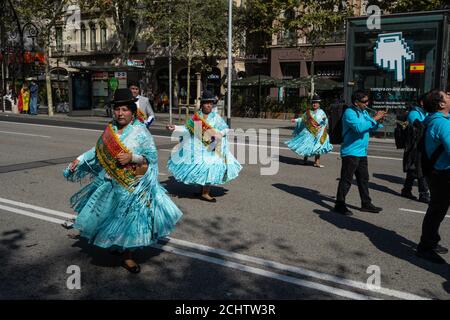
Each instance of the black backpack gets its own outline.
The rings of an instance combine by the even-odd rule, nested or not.
[[[394,134],[395,146],[399,149],[405,149],[407,144],[408,136],[408,124],[407,113],[400,118],[397,118],[396,125],[394,130]],[[412,110],[408,110],[408,112],[410,111]]]
[[[418,143],[418,148],[421,154],[420,168],[418,169],[419,176],[428,177],[429,177],[434,169],[434,166],[441,154],[443,153],[444,149],[444,145],[441,143],[432,154],[430,158],[428,158],[425,147],[425,139],[427,127],[426,125],[420,138],[419,145]]]
[[[345,111],[349,106],[345,104],[340,104],[342,105],[335,105],[331,108],[330,127],[330,143],[333,144],[342,144],[343,140],[342,129],[343,131],[342,118]]]
[[[396,123],[396,126],[394,130],[394,136],[395,144],[397,149],[405,149],[408,136],[408,123],[407,121],[403,122],[404,121],[400,122],[400,121]]]

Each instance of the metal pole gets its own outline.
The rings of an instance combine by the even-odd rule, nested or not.
[[[172,47],[171,28],[170,17],[169,19],[169,124],[172,125]],[[169,15],[171,18],[171,4],[169,4]]]
[[[0,22],[0,40],[1,44],[0,49],[0,54],[2,55],[1,68],[1,80],[2,78],[1,87],[1,95],[0,100],[1,98],[2,108],[3,112],[5,112],[5,104],[4,97],[6,94],[6,70],[5,66],[6,58],[6,48],[5,33],[6,35],[3,14],[6,10],[6,3],[2,2],[3,5],[1,9]]]
[[[227,83],[228,81],[227,88],[227,100],[228,104],[227,109],[227,123],[230,129],[231,127],[231,91],[232,69],[232,12],[233,0],[229,0],[229,4],[228,25],[228,66]]]

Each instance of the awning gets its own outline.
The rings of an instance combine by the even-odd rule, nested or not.
[[[261,85],[262,86],[277,87],[281,80],[276,79],[265,75],[254,75],[256,76],[252,76],[245,78],[241,79],[232,81],[231,85],[234,87],[252,87]]]
[[[326,77],[315,76],[314,79],[314,84],[315,90],[324,90],[343,89],[343,83]],[[299,78],[287,80],[283,80],[282,86],[288,88],[304,88],[311,89],[311,77],[309,76],[307,77]]]
[[[263,75],[259,76],[258,75],[232,81],[232,87],[256,87],[260,85],[266,87],[274,87],[297,88],[305,88],[310,89],[311,85],[311,76],[306,77],[291,79],[277,79],[267,76]],[[327,77],[316,76],[314,79],[315,86],[315,90],[324,90],[343,89],[343,83],[331,79]]]

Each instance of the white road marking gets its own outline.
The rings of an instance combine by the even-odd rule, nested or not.
[[[15,201],[7,199],[1,198],[0,199],[0,203],[17,206],[20,207],[30,209],[44,213],[50,214],[56,216],[67,218],[72,218],[75,216],[72,214],[66,213],[49,209],[46,208],[33,205]]]
[[[78,130],[97,132],[103,132],[103,130],[90,129],[78,128],[69,127],[65,127],[54,125],[44,125],[36,124],[20,123],[16,123],[19,124],[37,126],[46,127],[61,128],[74,130]],[[401,161],[404,159],[398,158],[386,157],[380,156],[376,156],[368,155],[368,158],[371,158],[389,160]],[[235,143],[231,143],[231,144],[247,146],[259,147],[260,145],[249,144]],[[157,135],[151,135],[154,137],[169,139],[173,138],[170,136]],[[290,150],[289,148],[285,147],[274,147],[275,149],[282,150]],[[337,152],[330,152],[330,154],[334,154],[338,155],[341,153]],[[159,149],[162,151],[170,151],[172,150],[166,149]],[[0,123],[12,123],[10,122],[4,121],[0,121]],[[175,142],[177,141],[172,141]]]
[[[31,134],[15,132],[4,131],[0,131],[0,133],[11,134],[19,135],[30,136],[37,137],[48,138],[52,138],[49,136],[43,135]]]
[[[0,210],[4,210],[7,211],[26,216],[42,220],[59,224],[61,224],[65,221],[63,220],[45,216],[43,215],[33,213],[19,209],[18,209],[11,207],[0,205]]]
[[[373,297],[364,295],[349,291],[329,286],[276,273],[244,265],[239,263],[228,261],[191,252],[165,245],[154,244],[152,247],[171,253],[207,262],[234,269],[274,279],[300,286],[309,288],[355,300],[380,300]],[[0,205],[0,210],[3,210],[23,215],[42,220],[58,224],[64,223],[63,220],[53,218],[6,206]]]
[[[257,264],[279,270],[298,274],[322,280],[353,287],[358,289],[371,291],[375,293],[378,293],[402,299],[411,300],[421,300],[425,298],[405,292],[383,288],[377,290],[373,290],[368,287],[366,283],[347,279],[309,270],[299,267],[291,266],[276,262],[259,258],[218,249],[182,240],[175,239],[169,237],[169,243],[173,243],[182,246],[227,257]]]
[[[425,211],[411,210],[412,209],[399,208],[400,211],[415,213],[417,213],[425,215],[426,213]],[[445,218],[450,218],[450,215],[445,215]]]
[[[405,292],[384,288],[374,290],[368,287],[365,283],[338,277],[298,267],[287,265],[273,261],[236,253],[199,244],[193,243],[188,241],[172,238],[167,238],[170,243],[201,251],[256,264],[286,272],[294,273],[355,288],[402,299],[413,300],[425,300],[426,298]],[[347,294],[356,295],[351,299],[362,298],[373,298],[370,297],[324,285],[291,277],[260,269],[247,266],[237,263],[198,254],[178,249],[165,245],[154,245],[160,247],[164,250],[169,252],[177,252],[177,254],[188,256],[201,260],[252,273],[311,288],[310,284],[317,285],[314,289],[331,293],[350,298]],[[9,204],[42,212],[67,218],[74,218],[75,215],[7,199],[0,198],[0,202]],[[0,209],[59,224],[63,223],[63,220],[53,218],[6,206],[0,205]],[[335,292],[331,292],[328,290],[339,290]],[[163,248],[170,248],[166,250]]]
[[[360,300],[381,300],[376,298],[329,286],[280,274],[253,267],[247,266],[242,264],[224,260],[187,251],[164,245],[154,244],[152,247],[175,254],[189,257],[195,259],[242,271],[278,280],[296,285],[313,289],[329,293],[351,299]]]
[[[72,130],[83,131],[102,132],[103,132],[103,130],[93,129],[79,128],[60,126],[62,125],[48,125],[38,124],[26,123],[16,122],[4,121],[0,121],[0,123],[14,124],[33,126],[44,127],[59,128]]]

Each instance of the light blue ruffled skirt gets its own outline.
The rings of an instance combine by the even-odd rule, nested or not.
[[[193,139],[189,139],[183,142],[187,144],[186,148],[181,147],[173,152],[168,162],[167,167],[176,180],[185,184],[210,185],[221,185],[229,182],[238,177],[239,173],[242,169],[241,165],[229,150],[227,144],[222,145],[222,154],[226,154],[226,163],[224,157],[220,157],[213,151],[208,151],[204,146]]]
[[[305,128],[296,135],[291,139],[284,143],[293,151],[299,155],[305,157],[316,155],[320,155],[325,154],[332,151],[333,147],[329,141],[329,135],[323,144],[320,143],[320,138],[322,135],[323,130],[316,137],[313,135]]]
[[[128,191],[114,181],[100,175],[71,198],[71,204],[78,214],[73,228],[80,229],[80,236],[87,238],[90,243],[103,248],[113,248],[118,250],[135,249],[152,245],[160,238],[169,235],[177,222],[181,218],[182,213],[169,197],[163,187],[158,183],[151,188],[151,201],[128,201]]]

